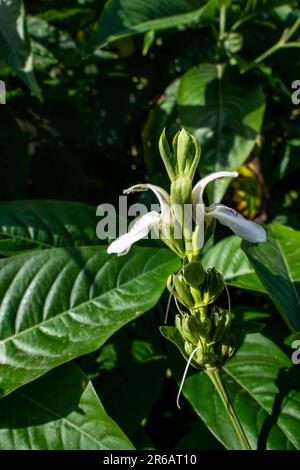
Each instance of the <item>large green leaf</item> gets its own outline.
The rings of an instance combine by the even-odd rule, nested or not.
[[[115,332],[124,325],[148,310],[156,304],[165,286],[168,275],[179,269],[179,261],[170,250],[149,248],[134,248],[128,255],[121,257],[107,255],[105,247],[86,247],[82,248],[60,248],[41,251],[0,260],[0,338],[0,383],[1,395],[6,395],[15,389],[35,379],[51,369],[69,360],[97,349]]]
[[[196,20],[213,16],[219,0],[210,0],[203,5],[203,1],[197,0],[158,0],[150,0],[146,2],[142,2],[139,0],[109,0],[106,5],[100,17],[90,41],[88,45],[90,49],[106,45],[118,39],[150,31],[161,30],[188,24]]]
[[[0,434],[0,450],[118,450],[133,449],[132,444],[116,424],[106,413],[91,383],[75,363],[69,363],[53,370],[33,383],[23,387],[9,396],[0,400],[1,425]]]
[[[268,227],[268,242],[263,244],[255,245],[245,242],[242,243],[242,248],[245,252],[262,283],[286,322],[291,329],[296,331],[300,331],[300,232],[288,227],[277,225],[272,225]]]
[[[10,67],[14,69],[25,82],[40,99],[41,97],[40,91],[34,75],[32,64],[32,56],[30,52],[30,48],[26,28],[26,18],[24,6],[22,0],[13,0],[9,1],[0,1],[0,55]]]
[[[6,255],[17,254],[21,251],[45,248],[58,247],[67,247],[100,244],[96,234],[96,212],[94,207],[85,204],[59,201],[27,201],[20,201],[4,202],[0,203],[0,253]]]
[[[234,357],[226,363],[223,372],[223,379],[231,400],[253,449],[300,449],[300,391],[299,387],[300,379],[299,371],[294,368],[289,358],[271,341],[260,334],[249,335]],[[184,388],[184,394],[214,435],[229,449],[239,449],[240,445],[235,431],[222,403],[209,378],[201,371],[193,375],[187,379]]]
[[[256,84],[254,78],[241,77],[235,68],[211,64],[203,64],[191,69],[182,77],[178,93],[179,114],[182,125],[194,133],[202,145],[201,168],[203,175],[211,172],[223,170],[236,170],[248,157],[254,146],[257,135],[261,127],[265,106],[265,97],[260,84]],[[210,198],[212,202],[220,201],[229,183],[228,179],[211,183],[208,189]]]
[[[263,286],[243,251],[241,249],[241,239],[236,236],[231,236],[222,240],[212,247],[209,250],[203,258],[202,263],[206,269],[214,267],[220,272],[221,272],[227,284],[238,287],[265,293],[266,292]]]

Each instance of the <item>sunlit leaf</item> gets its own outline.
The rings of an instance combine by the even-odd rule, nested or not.
[[[39,377],[49,370],[74,358],[97,349],[114,333],[123,326],[153,307],[158,301],[165,286],[168,275],[178,269],[178,259],[167,249],[138,248],[132,249],[128,255],[121,257],[106,254],[106,247],[97,247],[61,248],[41,251],[0,260],[0,297],[1,301],[0,316],[0,383],[1,395],[6,395],[17,388]]]

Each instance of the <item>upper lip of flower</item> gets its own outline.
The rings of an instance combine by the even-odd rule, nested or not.
[[[162,188],[156,185],[144,183],[134,185],[123,191],[124,194],[129,194],[133,192],[139,192],[146,191],[149,189],[153,191],[157,198],[158,198],[161,210],[161,219],[165,222],[171,223],[173,219],[173,214],[171,208],[171,202],[170,195]]]
[[[202,205],[204,215],[203,219],[208,218],[214,218],[224,225],[228,226],[236,235],[251,242],[266,242],[266,232],[262,226],[252,221],[247,220],[243,216],[233,209],[221,204],[213,204],[207,207],[203,204],[203,194],[207,184],[217,179],[227,177],[233,178],[238,176],[238,172],[219,171],[208,175],[198,181],[194,187],[191,194],[193,208],[196,209],[198,205]],[[107,251],[109,253],[116,253],[120,255],[126,254],[129,250],[132,244],[145,237],[152,228],[157,230],[162,222],[168,224],[174,223],[174,216],[171,205],[170,195],[162,188],[158,186],[144,183],[134,185],[124,191],[124,194],[129,194],[133,192],[145,191],[149,189],[154,192],[158,199],[160,204],[161,212],[153,211],[143,215],[139,218],[135,222],[128,233],[121,236],[110,244]],[[204,219],[200,223],[204,223]]]
[[[173,213],[171,207],[171,202],[169,194],[164,189],[152,184],[141,183],[134,185],[123,191],[124,194],[129,194],[133,192],[138,192],[145,191],[149,189],[153,191],[159,200],[161,212],[153,211],[147,213],[138,218],[132,226],[128,233],[121,236],[110,244],[107,250],[108,254],[115,253],[119,255],[117,256],[127,254],[132,244],[146,236],[152,228],[157,231],[162,222],[171,224],[174,220]]]
[[[226,177],[234,178],[238,176],[238,172],[218,171],[220,172],[214,172],[209,174],[197,182],[192,191],[192,203],[195,204],[203,204],[203,194],[206,187],[209,183],[218,179]]]

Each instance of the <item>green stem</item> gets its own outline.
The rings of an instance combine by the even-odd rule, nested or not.
[[[238,20],[232,25],[231,30],[231,31],[235,31],[242,25],[248,21],[254,18],[259,14],[257,13],[252,13]]]
[[[222,3],[220,7],[219,22],[219,31],[220,39],[222,39],[226,31],[226,6],[225,2],[223,3]]]
[[[221,371],[218,367],[213,369],[209,369],[205,370],[205,371],[211,380],[215,387],[224,405],[226,410],[228,413],[234,427],[239,438],[243,450],[252,450],[238,417],[231,403],[227,393],[224,386],[221,374]]]
[[[300,25],[300,18],[298,18],[292,26],[284,33],[283,37],[285,40],[285,42],[287,42],[295,32],[296,32]]]
[[[290,45],[289,44],[288,41],[291,37],[296,31],[300,25],[300,18],[298,18],[295,22],[292,27],[285,31],[279,41],[255,59],[254,62],[256,64],[261,62],[269,56],[275,52],[282,47],[286,47]]]
[[[274,53],[279,49],[280,49],[281,45],[282,45],[281,42],[278,42],[259,56],[253,61],[256,65],[257,64],[261,62]]]

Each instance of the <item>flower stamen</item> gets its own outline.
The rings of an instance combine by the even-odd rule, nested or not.
[[[200,348],[200,346],[197,346],[192,352],[190,355],[184,371],[181,382],[179,390],[177,396],[176,403],[179,410],[180,408],[179,401],[184,384],[189,367],[191,363],[192,359],[195,354]]]

